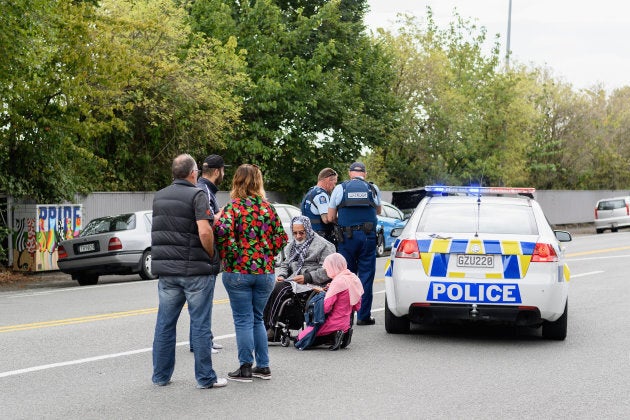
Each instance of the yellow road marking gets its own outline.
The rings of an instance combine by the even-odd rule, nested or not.
[[[96,315],[47,321],[38,322],[0,327],[0,333],[20,331],[42,328],[70,325],[98,321],[107,320],[125,317],[157,313],[158,307],[150,308],[135,310],[118,312]],[[229,302],[229,299],[222,299],[218,300],[214,300],[212,304],[224,304]],[[184,309],[188,306],[184,305]]]
[[[610,248],[598,250],[586,251],[566,254],[567,257],[573,257],[587,255],[602,253],[609,252],[621,251],[630,249],[630,246],[623,246],[625,247]]]

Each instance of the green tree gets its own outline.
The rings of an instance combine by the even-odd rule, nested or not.
[[[212,149],[224,147],[225,137],[239,118],[241,100],[233,92],[247,84],[247,77],[243,72],[244,62],[237,52],[235,39],[228,37],[224,43],[192,33],[186,11],[171,0],[105,0],[99,10],[99,38],[113,64],[107,73],[114,76],[121,92],[102,117],[120,121],[111,131],[95,140],[95,153],[107,159],[108,163],[104,187],[110,190],[156,190],[171,182],[170,163],[175,155],[186,152],[201,159]]]
[[[525,163],[522,156],[532,140],[532,122],[536,117],[535,109],[520,87],[520,78],[516,74],[503,72],[500,66],[499,44],[495,41],[489,54],[483,52],[486,41],[485,28],[478,28],[474,23],[455,14],[454,20],[445,31],[437,27],[428,8],[426,21],[420,22],[414,17],[405,17],[397,34],[381,31],[378,37],[396,53],[397,82],[395,91],[406,103],[403,127],[389,145],[378,149],[383,184],[409,188],[434,182],[445,183],[521,184],[526,182]]]
[[[87,3],[64,1],[27,0],[22,2],[0,2],[0,23],[3,28],[0,38],[0,102],[2,106],[0,117],[0,190],[17,197],[31,197],[40,201],[57,201],[70,198],[77,192],[85,192],[89,188],[91,175],[101,169],[104,163],[91,152],[85,135],[94,128],[93,121],[85,116],[90,112],[84,101],[83,87],[92,58],[89,49],[89,28],[87,22],[94,9]]]
[[[222,40],[235,35],[240,47],[247,51],[247,71],[253,85],[240,93],[245,99],[241,122],[224,153],[231,162],[254,162],[262,167],[267,188],[284,192],[292,199],[298,199],[315,180],[317,172],[327,165],[341,171],[365,149],[381,144],[388,139],[399,104],[391,89],[393,74],[390,58],[382,48],[367,36],[363,23],[366,1],[283,1],[261,0],[254,2],[202,0],[191,5],[191,15],[196,23],[195,29]],[[214,10],[220,18],[210,16]]]

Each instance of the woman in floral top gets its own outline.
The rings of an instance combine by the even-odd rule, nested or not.
[[[259,168],[254,165],[245,164],[238,167],[232,181],[231,200],[224,208],[216,225],[216,241],[223,263],[224,270],[222,279],[229,296],[234,320],[240,367],[236,371],[228,373],[228,379],[244,382],[252,382],[252,376],[264,379],[271,379],[266,331],[263,320],[263,310],[275,283],[274,258],[286,244],[288,238],[284,230],[280,219],[272,205],[265,198],[262,175]],[[256,367],[252,368],[255,357]]]

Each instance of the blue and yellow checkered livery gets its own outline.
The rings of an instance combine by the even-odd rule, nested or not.
[[[434,239],[421,239],[417,241],[423,267],[426,275],[431,277],[466,278],[466,271],[447,271],[451,255],[461,254],[484,255],[501,255],[501,264],[485,273],[485,279],[522,279],[527,272],[535,246],[535,242],[504,240],[458,239]],[[391,277],[393,266],[392,261],[387,262],[385,276]]]

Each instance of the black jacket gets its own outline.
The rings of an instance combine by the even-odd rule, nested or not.
[[[194,203],[196,194],[206,194],[186,180],[175,180],[171,185],[157,192],[154,197],[153,204],[152,229],[152,273],[157,275],[174,276],[192,276],[217,274],[219,265],[218,254],[215,249],[215,257],[213,262],[202,245],[199,235],[196,221]]]

